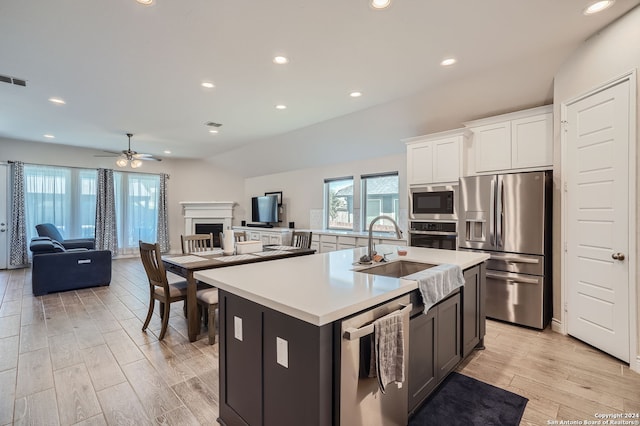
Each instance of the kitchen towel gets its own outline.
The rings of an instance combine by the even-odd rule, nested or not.
[[[425,315],[431,307],[438,302],[443,299],[454,290],[464,284],[464,278],[462,270],[459,265],[447,264],[442,264],[404,277],[402,278],[417,281],[423,300],[424,308]]]
[[[374,321],[374,339],[375,369],[378,380],[379,387],[382,393],[385,393],[387,387],[390,383],[397,382],[401,383],[404,382],[404,346],[403,315],[398,312],[395,312]]]

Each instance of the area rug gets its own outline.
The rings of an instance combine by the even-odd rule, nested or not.
[[[485,383],[464,375],[455,372],[450,374],[441,385],[418,410],[409,422],[409,426],[475,425],[484,426],[490,425],[511,426],[519,425],[528,399],[516,394]]]

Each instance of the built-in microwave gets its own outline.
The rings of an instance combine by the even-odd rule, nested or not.
[[[410,218],[414,220],[451,220],[455,221],[458,219],[456,210],[458,185],[435,185],[429,186],[411,187],[409,193],[409,206]]]

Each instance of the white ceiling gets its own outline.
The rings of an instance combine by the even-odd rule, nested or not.
[[[587,38],[638,4],[638,0],[617,0],[613,7],[595,16],[582,15],[587,0],[458,0],[452,1],[394,0],[390,9],[375,12],[365,0],[280,0],[276,2],[237,0],[155,0],[154,6],[142,6],[134,0],[66,0],[46,1],[0,0],[0,74],[27,80],[27,88],[0,82],[0,137],[113,150],[126,149],[126,132],[134,133],[132,149],[170,158],[210,158],[213,163],[245,159],[241,173],[252,175],[289,169],[296,158],[275,155],[270,167],[258,167],[270,153],[311,154],[297,166],[311,166],[336,159],[329,148],[338,148],[344,160],[363,152],[362,144],[348,144],[350,139],[372,139],[367,155],[395,153],[404,146],[389,146],[388,140],[459,125],[455,120],[477,118],[490,112],[551,102],[553,75],[564,59]],[[217,135],[210,134],[205,124],[208,120],[224,124]],[[440,60],[453,55],[460,62],[449,68],[440,67]],[[285,66],[271,63],[277,53],[291,58]],[[302,139],[313,139],[324,148],[301,147]],[[50,97],[64,98],[66,105],[48,103]],[[364,93],[359,99],[347,96],[354,89]],[[199,86],[205,80],[216,84],[212,90]],[[273,108],[279,102],[288,106],[283,112]],[[56,139],[44,139],[43,134],[54,134]]]

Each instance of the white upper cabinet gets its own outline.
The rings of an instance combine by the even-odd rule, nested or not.
[[[475,157],[476,171],[481,172],[511,169],[511,127],[509,122],[503,122],[482,126],[472,128],[473,136],[472,144],[475,151]]]
[[[464,124],[471,130],[471,140],[464,148],[465,166],[464,175],[471,175],[480,173],[528,169],[535,169],[550,168],[553,163],[553,138],[552,105],[531,109],[469,122]]]
[[[448,182],[457,182],[460,176],[461,166],[461,151],[465,136],[465,129],[457,129],[455,130],[402,140],[407,144],[407,181],[409,185],[418,185]]]
[[[511,122],[512,147],[511,152],[511,164],[512,168],[522,168],[546,166],[552,166],[553,162],[553,133],[552,112],[515,120]]]

